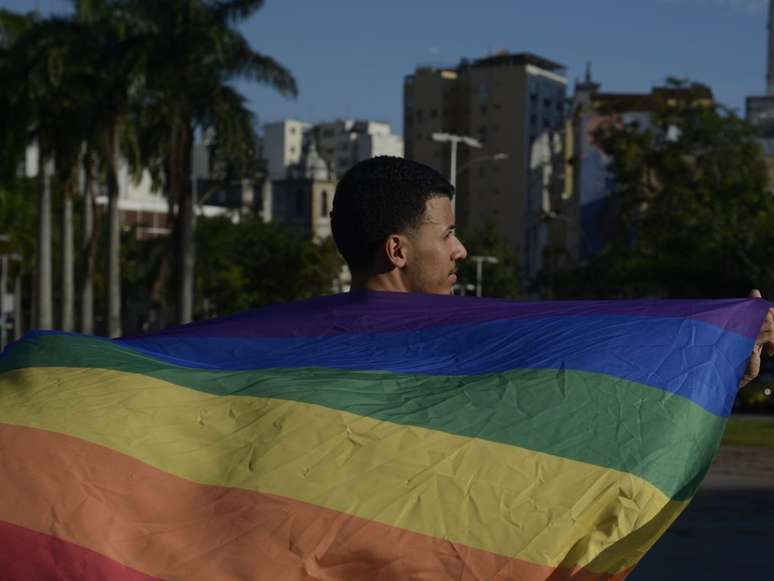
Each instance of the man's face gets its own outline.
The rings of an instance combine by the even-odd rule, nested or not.
[[[407,236],[407,258],[404,273],[406,285],[409,291],[414,292],[437,294],[450,294],[452,286],[456,281],[457,262],[467,257],[467,251],[455,234],[454,217],[450,199],[444,196],[430,198],[426,203],[424,219],[420,227]]]

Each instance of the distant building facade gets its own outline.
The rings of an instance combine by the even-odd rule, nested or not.
[[[761,145],[765,154],[769,173],[770,188],[774,191],[774,0],[770,0],[768,34],[768,49],[766,85],[766,94],[758,96],[748,96],[746,102],[746,119],[757,128],[760,138]]]
[[[308,137],[308,131],[312,128],[311,124],[292,119],[288,119],[277,122],[265,124],[263,128],[263,154],[266,160],[270,180],[285,179],[288,168],[299,163]]]
[[[577,84],[565,135],[566,159],[564,196],[564,206],[553,211],[559,216],[577,225],[569,231],[573,239],[568,240],[567,248],[574,261],[583,262],[598,254],[611,240],[615,227],[613,222],[615,199],[615,184],[608,168],[611,160],[595,140],[595,134],[602,124],[613,121],[625,125],[635,125],[644,131],[652,126],[652,114],[661,107],[682,102],[710,106],[714,103],[714,96],[709,88],[699,85],[684,87],[655,87],[648,93],[609,93],[600,91],[600,85],[592,81],[589,71],[584,82]]]
[[[459,146],[456,175],[457,193],[456,207],[458,224],[463,233],[493,225],[501,232],[514,252],[523,262],[526,258],[526,213],[529,193],[531,148],[543,132],[560,130],[564,124],[567,83],[564,66],[531,53],[512,54],[501,52],[496,55],[471,61],[463,60],[454,68],[419,67],[404,79],[404,132],[406,157],[429,165],[450,176],[450,144],[433,141],[433,133],[446,133],[472,137],[482,144],[481,150]]]
[[[317,151],[314,140],[310,140],[305,147],[299,162],[288,168],[285,178],[272,181],[272,220],[302,233],[311,233],[315,240],[321,240],[331,235],[330,216],[336,185],[335,175]]]
[[[390,125],[386,123],[363,120],[337,120],[332,122],[320,123],[314,126],[314,131],[318,152],[339,178],[350,168],[358,162],[363,160],[382,155],[403,157],[404,153],[403,140],[400,136],[392,133]]]
[[[303,154],[313,140],[316,152],[325,162],[335,178],[339,178],[357,162],[380,155],[403,156],[403,140],[399,135],[393,134],[389,124],[366,120],[339,120],[314,124],[310,124],[295,120],[284,120],[273,123],[265,124],[263,134],[263,150],[268,169],[269,177],[272,181],[286,179],[289,170],[300,162]]]

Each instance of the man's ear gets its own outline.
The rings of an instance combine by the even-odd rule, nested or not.
[[[384,247],[386,261],[395,268],[402,268],[406,265],[407,257],[407,242],[405,237],[397,234],[389,235],[385,242]]]

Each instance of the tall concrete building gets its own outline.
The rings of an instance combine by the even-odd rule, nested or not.
[[[767,156],[774,156],[774,0],[770,0],[768,32],[768,44],[766,90],[766,94],[759,96],[748,96],[746,104],[748,121],[759,128],[763,147]]]
[[[445,68],[420,67],[404,79],[404,133],[406,157],[430,165],[448,176],[450,171],[450,145],[433,141],[432,133],[440,132],[472,137],[482,144],[482,149],[470,149],[459,145],[456,175],[457,191],[457,222],[463,233],[494,224],[505,237],[518,257],[525,261],[525,216],[529,186],[529,168],[532,145],[544,131],[560,129],[564,123],[567,79],[562,65],[533,54],[500,52],[492,56],[471,61],[464,59],[457,66]]]

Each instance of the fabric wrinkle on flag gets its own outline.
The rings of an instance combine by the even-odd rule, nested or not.
[[[366,292],[337,295],[249,311],[151,334],[114,340],[54,332],[30,333],[0,357],[0,577],[43,578],[55,571],[77,579],[552,579],[623,579],[691,500],[711,464],[768,303],[762,300],[527,302],[391,293]]]

